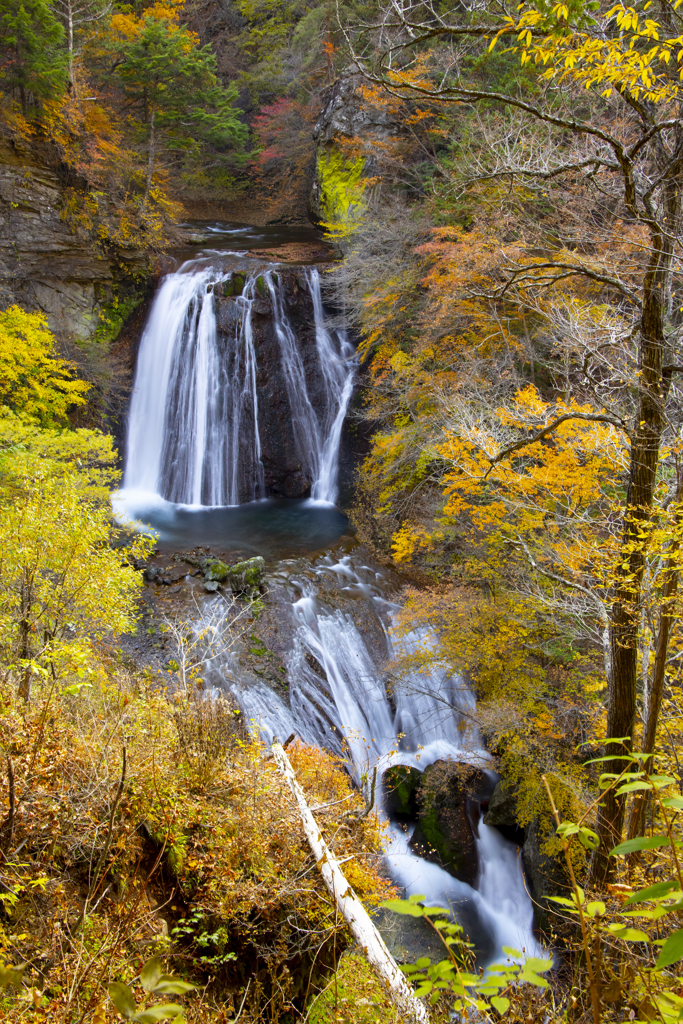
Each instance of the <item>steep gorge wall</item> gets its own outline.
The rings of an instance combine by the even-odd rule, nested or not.
[[[99,315],[114,298],[125,298],[144,287],[151,272],[151,255],[135,245],[108,251],[99,243],[94,231],[73,229],[66,221],[64,211],[67,189],[80,186],[78,182],[70,182],[66,170],[50,160],[48,156],[0,142],[0,303],[5,307],[15,302],[30,310],[40,310],[47,315],[50,328],[59,336],[69,341],[91,340],[100,322]]]

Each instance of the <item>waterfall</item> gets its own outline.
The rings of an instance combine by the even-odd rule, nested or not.
[[[384,683],[354,622],[342,610],[325,607],[310,580],[297,580],[301,593],[291,606],[297,632],[288,664],[289,705],[262,683],[243,687],[230,671],[222,681],[214,675],[210,682],[231,686],[245,712],[269,742],[275,734],[282,740],[294,732],[305,742],[341,754],[343,742],[357,781],[377,767],[379,777],[389,765],[413,765],[421,770],[439,759],[460,760],[486,768],[492,763],[473,722],[474,697],[463,681],[438,668],[410,672],[393,686],[393,710]],[[403,829],[391,823],[385,861],[395,882],[411,893],[425,895],[429,903],[453,910],[472,934],[486,935],[491,959],[501,958],[503,945],[513,947],[531,955],[543,955],[533,935],[533,913],[516,847],[480,820],[476,842],[481,868],[476,888],[452,877],[446,870],[414,854]],[[318,566],[318,575],[343,575],[350,582],[346,588],[386,613],[392,609],[375,584],[364,583],[346,555],[339,563]],[[391,654],[409,653],[436,641],[420,630],[398,640],[389,628],[386,635]]]
[[[323,443],[318,458],[318,467],[312,488],[312,498],[333,503],[337,500],[338,461],[342,426],[346,415],[354,384],[354,375],[353,363],[355,352],[344,331],[338,333],[335,339],[326,326],[321,297],[318,269],[308,271],[307,277],[314,306],[316,337],[316,345],[326,387],[326,403],[323,411],[322,430]]]
[[[354,384],[354,351],[344,332],[330,332],[325,324],[318,271],[312,268],[305,273],[314,308],[317,368],[322,384],[322,400],[315,409],[309,391],[300,347],[285,310],[285,295],[279,278],[271,271],[248,274],[241,296],[234,299],[237,313],[231,333],[217,330],[214,290],[228,275],[215,267],[199,267],[191,261],[165,278],[155,299],[141,341],[129,418],[124,489],[158,495],[171,502],[207,506],[233,505],[266,497],[259,419],[257,379],[257,352],[253,337],[252,306],[265,288],[270,300],[296,446],[311,483],[312,498],[331,503],[336,502],[339,450],[342,427]]]
[[[235,329],[223,347],[218,345],[213,289],[225,277],[212,268],[186,272],[182,270],[166,276],[153,305],[141,342],[130,412],[124,489],[159,494],[169,501],[197,505],[233,505],[265,496],[258,418],[258,399],[256,385],[256,358],[252,335],[251,310],[256,282],[247,280],[243,294],[235,300],[238,308]]]

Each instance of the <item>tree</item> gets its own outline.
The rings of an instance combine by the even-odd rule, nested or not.
[[[658,483],[671,487],[671,449],[663,446],[679,438],[675,377],[681,370],[681,200],[683,184],[683,132],[678,63],[683,55],[676,4],[664,2],[657,7],[657,23],[645,16],[646,5],[525,4],[514,16],[493,4],[474,15],[451,21],[441,7],[429,2],[382,6],[374,22],[349,26],[345,32],[356,66],[369,80],[393,94],[491,109],[548,133],[545,148],[523,153],[523,144],[483,147],[481,165],[473,171],[468,186],[495,189],[497,184],[563,205],[565,225],[558,221],[545,236],[539,253],[539,233],[526,244],[522,236],[502,268],[503,281],[488,292],[490,301],[510,299],[527,308],[548,292],[576,280],[630,321],[635,350],[631,376],[606,388],[600,352],[593,353],[582,368],[583,385],[592,395],[592,420],[609,420],[625,432],[628,448],[620,515],[620,544],[610,591],[610,658],[607,742],[615,758],[631,749],[635,725],[638,675],[638,636],[648,544]],[[472,53],[481,60],[500,38],[510,38],[523,64],[537,63],[545,80],[544,89],[500,91],[481,82]],[[623,829],[625,800],[610,790],[600,808],[598,829],[602,843],[593,861],[594,878],[605,877],[610,867],[607,853]],[[508,442],[486,453],[490,466],[501,464],[537,441],[552,443],[552,435],[569,417],[562,411],[537,430],[533,420]],[[614,417],[612,400],[619,389],[629,421]],[[584,214],[579,231],[575,229],[574,202]],[[599,85],[602,96],[586,95],[586,88]],[[616,758],[605,770],[619,773],[621,762]]]
[[[46,98],[61,92],[64,85],[64,60],[60,48],[64,38],[63,28],[45,0],[0,0],[0,82],[6,92],[18,91],[23,112],[27,112],[31,97]]]
[[[89,384],[73,378],[74,365],[54,355],[55,340],[47,326],[45,314],[26,312],[17,305],[0,313],[0,404],[37,420],[44,425],[56,422],[65,422],[68,409],[85,403]]]
[[[111,0],[52,0],[65,23],[68,58],[68,72],[70,87],[75,88],[74,62],[75,52],[75,34],[86,25],[93,25],[105,18],[110,13],[112,6]]]
[[[0,638],[5,663],[18,675],[20,696],[29,701],[32,675],[37,672],[56,679],[65,671],[73,671],[89,662],[93,646],[107,637],[134,630],[136,618],[135,599],[144,581],[129,560],[142,555],[150,548],[149,538],[141,537],[119,548],[112,546],[110,510],[83,496],[81,482],[72,474],[53,479],[45,475],[26,479],[21,493],[0,508]]]
[[[140,110],[148,132],[148,160],[145,189],[145,202],[149,197],[157,160],[157,150],[163,138],[167,148],[174,150],[191,150],[206,142],[218,147],[240,145],[245,138],[246,128],[240,120],[240,112],[233,104],[237,94],[235,83],[224,89],[218,82],[216,59],[209,46],[199,47],[196,35],[164,19],[149,16],[144,19],[139,34],[123,43],[116,73],[124,88],[130,105]]]

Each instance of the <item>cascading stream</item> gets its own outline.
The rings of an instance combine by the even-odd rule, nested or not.
[[[226,272],[191,261],[165,278],[156,297],[141,342],[129,419],[124,491],[145,492],[171,502],[199,506],[228,506],[256,500],[266,495],[259,420],[258,355],[253,333],[253,304],[264,292],[268,293],[291,414],[291,423],[299,456],[311,482],[312,498],[334,504],[338,494],[337,480],[341,431],[353,389],[355,369],[354,350],[343,332],[332,332],[326,328],[317,269],[307,270],[305,277],[313,303],[318,370],[323,386],[321,408],[314,408],[298,340],[287,315],[285,297],[279,277],[272,271],[248,274],[241,295],[235,298],[237,314],[232,335],[218,334],[216,317],[215,288],[226,279]]]
[[[263,683],[243,688],[236,679],[231,685],[244,710],[269,741],[296,733],[303,741],[341,754],[344,741],[358,780],[377,766],[379,779],[386,768],[398,764],[424,768],[441,758],[468,762],[487,768],[492,762],[471,719],[476,701],[463,681],[437,668],[407,673],[393,689],[393,711],[384,684],[362,638],[348,614],[322,606],[310,581],[300,580],[301,595],[291,607],[298,628],[288,666],[289,706]],[[409,846],[409,837],[399,825],[390,824],[386,860],[393,879],[409,893],[425,894],[428,902],[451,909],[472,935],[486,935],[487,959],[501,959],[503,945],[515,948],[529,955],[543,955],[533,935],[533,911],[516,847],[495,830],[480,822],[476,841],[481,869],[476,888],[454,878],[444,869],[419,857]],[[345,577],[348,590],[362,594],[369,604],[386,613],[393,609],[374,584],[364,583],[345,556],[340,563],[323,565],[317,572]],[[419,630],[398,641],[389,629],[386,636],[393,654],[408,653],[435,641]],[[229,681],[218,675],[211,680],[222,687]]]

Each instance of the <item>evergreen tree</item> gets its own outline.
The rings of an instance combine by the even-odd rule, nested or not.
[[[147,17],[138,36],[126,44],[117,71],[130,103],[140,109],[149,134],[148,162],[145,195],[148,199],[154,173],[158,148],[162,142],[169,149],[192,150],[204,143],[219,147],[240,145],[246,136],[246,127],[240,120],[240,112],[233,104],[238,92],[234,83],[225,89],[218,81],[216,59],[209,46],[199,47],[193,33],[166,20]]]
[[[65,83],[65,54],[61,48],[64,38],[64,30],[45,0],[0,0],[0,84],[4,92],[19,92],[23,112],[27,111],[31,98],[45,98],[61,91]]]

